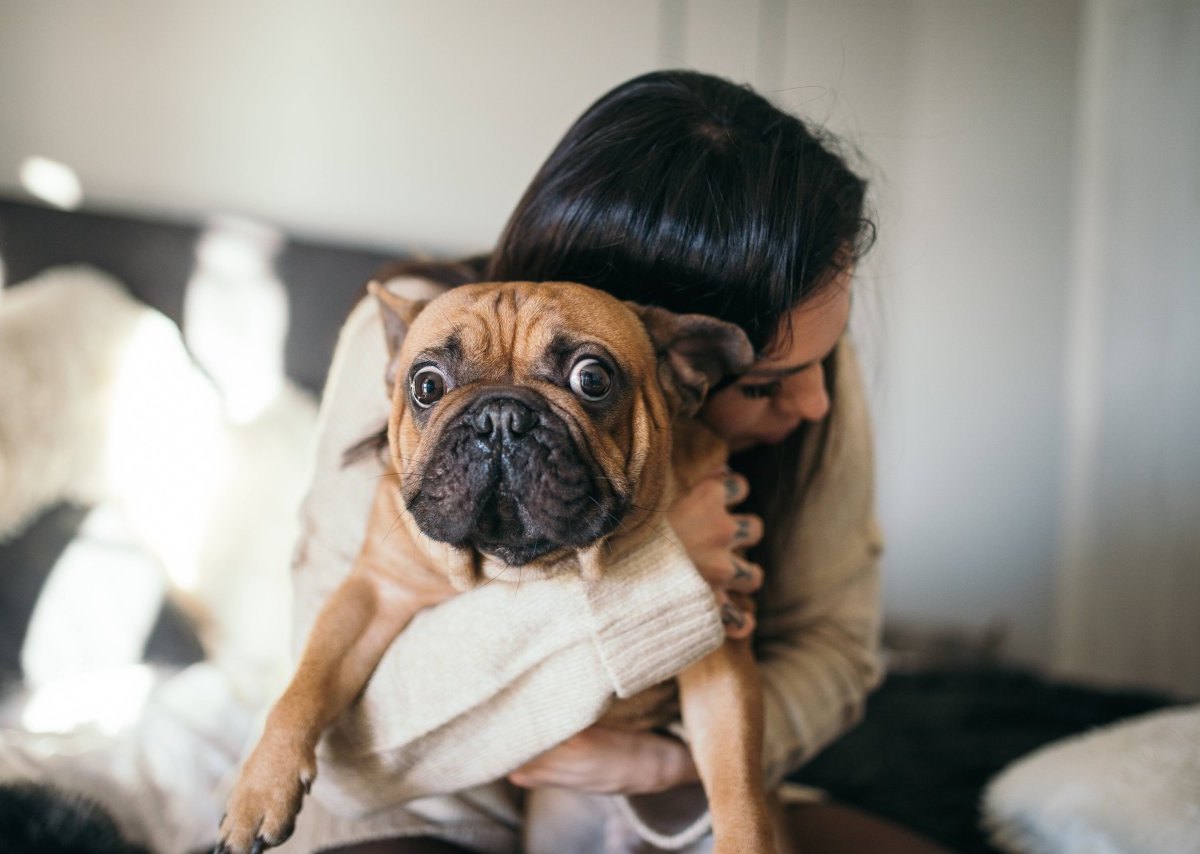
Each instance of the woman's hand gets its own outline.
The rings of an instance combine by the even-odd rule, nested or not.
[[[754,514],[734,514],[729,509],[746,499],[750,488],[745,477],[724,469],[703,479],[677,498],[668,512],[668,519],[697,569],[714,590],[726,627],[727,637],[747,638],[754,630],[753,609],[746,607],[747,597],[761,586],[763,578],[762,568],[742,556],[745,549],[758,543],[763,535],[763,521]]]
[[[524,788],[558,787],[604,794],[643,794],[663,791],[699,779],[688,747],[676,739],[655,733],[627,731],[595,725],[542,754],[511,773],[508,780]]]

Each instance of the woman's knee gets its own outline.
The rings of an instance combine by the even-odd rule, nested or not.
[[[830,802],[792,804],[784,808],[783,831],[795,851],[818,851],[824,854],[858,854],[862,852],[887,852],[891,854],[948,854],[949,850],[929,839],[892,822],[852,807]]]

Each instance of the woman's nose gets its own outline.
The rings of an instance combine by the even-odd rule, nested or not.
[[[829,413],[830,403],[822,366],[817,364],[799,374],[787,379],[781,392],[775,398],[776,406],[780,414],[788,418],[809,421],[819,421]]]

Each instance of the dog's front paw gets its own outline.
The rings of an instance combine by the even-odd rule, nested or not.
[[[221,822],[217,850],[221,854],[258,854],[266,848],[281,844],[292,834],[304,795],[308,792],[316,775],[316,764],[313,750],[268,740],[264,737],[245,764],[227,804],[226,813]]]

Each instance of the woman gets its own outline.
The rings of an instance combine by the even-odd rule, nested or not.
[[[572,280],[601,288],[621,298],[720,317],[745,328],[760,357],[748,373],[712,394],[700,417],[730,443],[732,471],[718,472],[676,502],[669,519],[691,563],[718,594],[742,605],[723,613],[732,633],[744,633],[756,621],[755,643],[766,693],[765,775],[772,787],[857,719],[867,692],[877,681],[879,535],[873,517],[871,442],[856,364],[845,334],[854,264],[870,243],[874,231],[863,210],[865,185],[822,138],[745,87],[695,72],[656,72],[628,81],[600,99],[573,125],[532,182],[490,256],[461,264],[407,270],[446,285],[489,280]],[[529,793],[510,805],[536,818],[521,844],[528,850],[585,851],[622,832],[630,846],[661,831],[640,823],[661,793],[683,794],[697,778],[686,744],[664,734],[620,732],[593,726],[517,769],[509,779]],[[845,845],[932,851],[904,833],[850,814],[811,807],[790,816],[788,835],[819,850],[835,850],[821,834],[831,827]],[[474,843],[470,833],[442,833],[416,821],[395,824],[406,840],[375,841],[341,851],[455,850],[425,834],[488,850],[496,841]],[[385,835],[380,824],[374,831],[341,834],[347,841]],[[622,794],[619,818],[602,794]],[[351,368],[335,361],[331,384]],[[757,591],[756,608],[745,596]]]
[[[638,77],[604,96],[571,128],[536,177],[515,210],[483,275],[487,280],[577,280],[626,299],[720,317],[744,328],[761,358],[746,375],[710,396],[700,418],[731,444],[735,472],[684,498],[672,511],[672,524],[700,572],[717,588],[733,585],[742,562],[736,551],[767,537],[754,554],[766,567],[767,588],[762,596],[760,638],[787,636],[787,655],[766,654],[762,663],[769,690],[808,695],[784,712],[769,720],[767,762],[773,780],[846,726],[877,677],[875,559],[879,546],[870,518],[870,452],[866,434],[857,437],[859,494],[839,496],[841,506],[857,501],[854,537],[861,549],[833,582],[852,610],[833,621],[844,640],[828,653],[811,647],[820,634],[810,625],[799,631],[777,624],[798,617],[791,578],[829,570],[795,563],[797,512],[820,469],[830,461],[831,406],[842,339],[850,309],[850,273],[873,233],[863,213],[865,184],[804,125],[745,88],[698,73],[670,72]],[[527,782],[563,783],[546,772],[550,757],[516,775]],[[805,733],[772,733],[799,714],[810,718]],[[756,513],[728,514],[749,492]],[[826,609],[836,604],[810,580],[803,593],[819,592]],[[815,714],[814,690],[822,692],[824,708]],[[763,577],[758,567],[749,567],[754,583]]]

